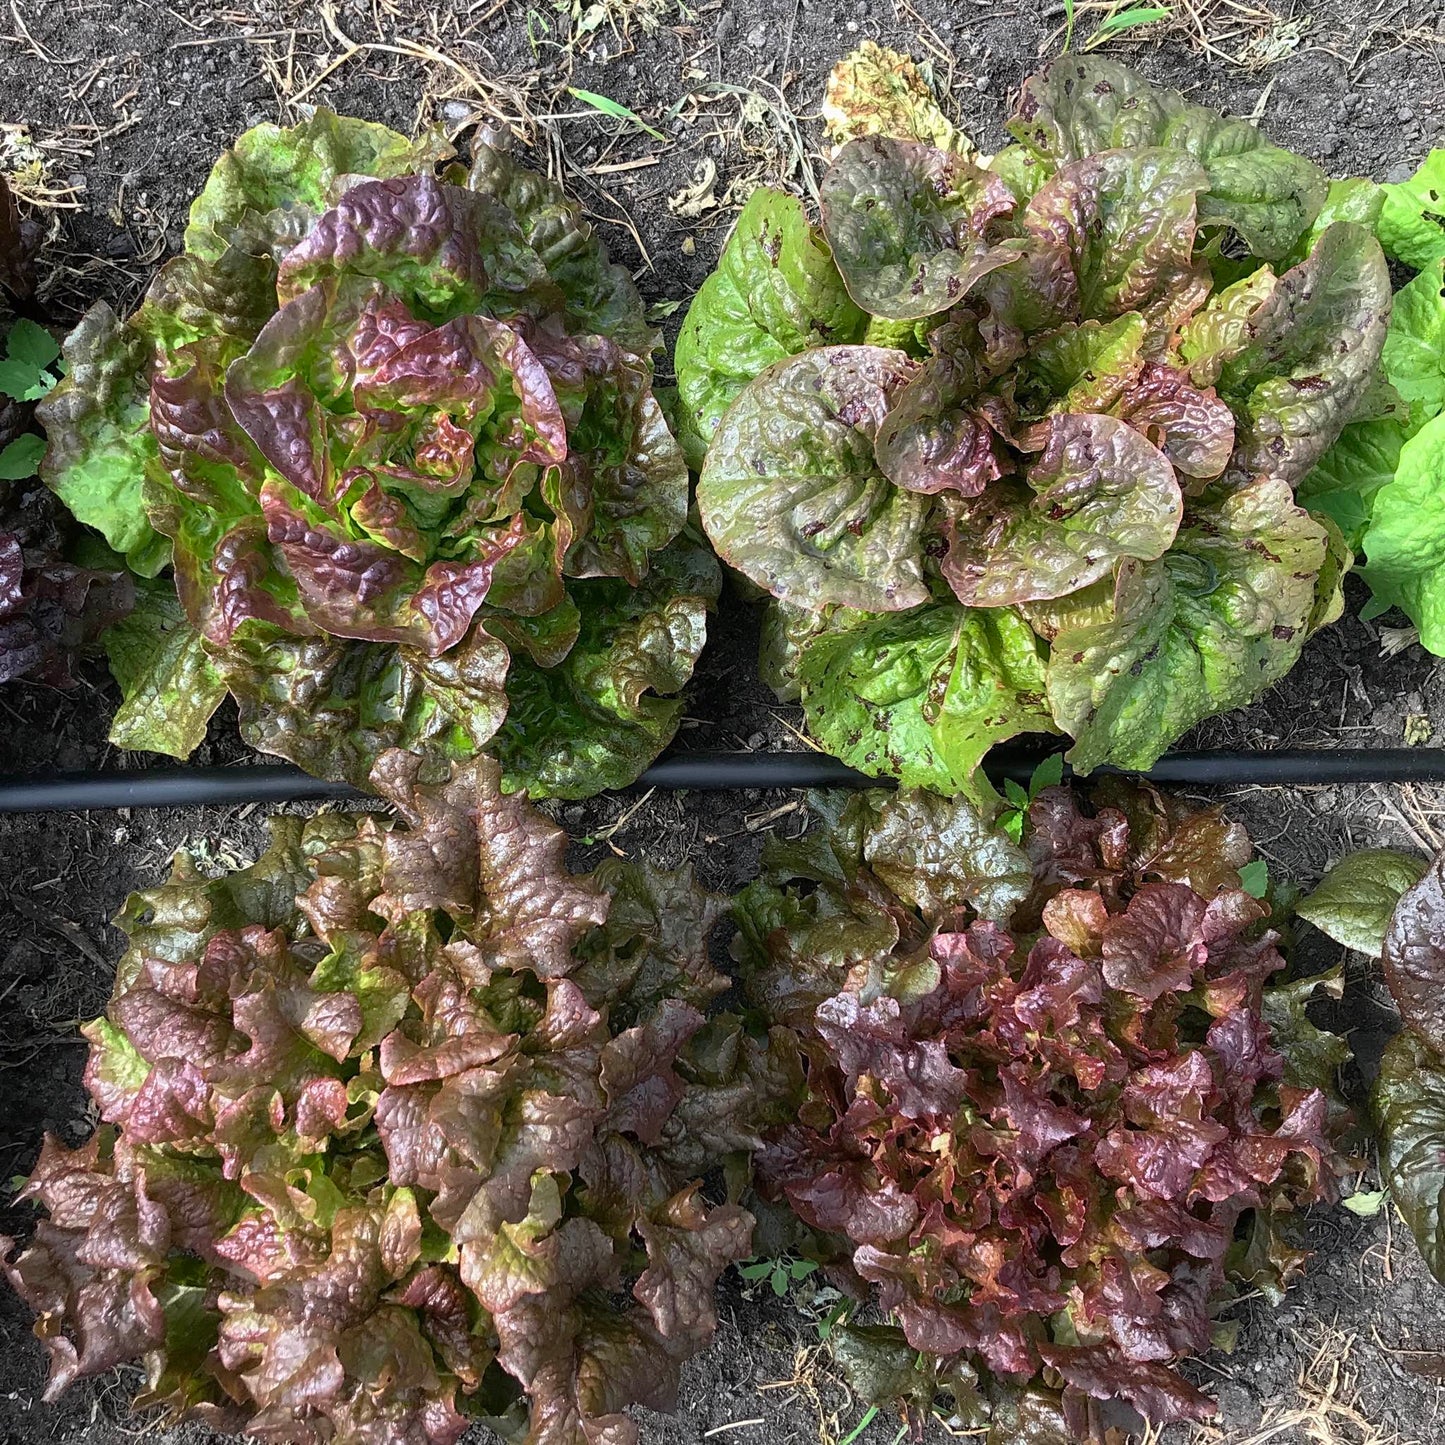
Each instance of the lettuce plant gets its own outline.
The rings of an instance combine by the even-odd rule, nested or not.
[[[323,112],[292,130],[258,126],[220,159],[192,209],[183,253],[160,270],[141,308],[127,322],[98,305],[66,343],[69,376],[42,407],[51,442],[44,476],[78,516],[100,528],[143,576],[172,563],[185,630],[163,596],[146,615],[156,643],[143,692],[167,705],[119,719],[127,744],[186,755],[227,689],[237,699],[245,738],[318,774],[364,783],[378,754],[393,744],[454,760],[492,744],[504,760],[508,785],[574,797],[631,781],[672,736],[718,580],[705,550],[680,537],[689,503],[686,467],[651,390],[654,342],[638,293],[558,187],[480,138],[470,171],[448,163],[446,146]],[[131,638],[132,673],[145,672]]]
[[[1404,1025],[1384,1050],[1371,1094],[1371,1109],[1378,1134],[1381,1180],[1415,1238],[1427,1267],[1445,1284],[1445,1002],[1445,859],[1438,858],[1428,867],[1418,857],[1389,850],[1366,850],[1338,862],[1300,911],[1336,941],[1382,961],[1384,975]]]
[[[51,1355],[50,1400],[71,1382],[136,1359],[147,1369],[139,1404],[288,1445],[452,1445],[475,1418],[540,1445],[634,1440],[629,1403],[668,1408],[682,1363],[713,1334],[712,1284],[723,1267],[750,1254],[752,1218],[733,1202],[709,1203],[698,1182],[714,1166],[742,1160],[796,1088],[797,1064],[785,1031],[753,1039],[731,1018],[701,1012],[728,984],[708,963],[708,937],[721,905],[680,873],[615,862],[584,878],[565,871],[565,836],[518,796],[501,793],[497,764],[481,759],[428,786],[414,754],[383,754],[371,780],[406,823],[334,815],[273,819],[271,848],[250,868],[208,880],[181,854],[167,884],[132,897],[118,920],[131,938],[106,1015],[92,1023],[86,1081],[104,1126],[77,1150],[49,1137],[23,1195],[47,1207],[32,1243],[6,1267]]]
[[[750,997],[763,1014],[798,1031],[807,1062],[807,1102],[756,1157],[760,1186],[822,1235],[817,1247],[894,1321],[845,1334],[841,1355],[856,1379],[928,1412],[939,1388],[954,1394],[957,1427],[999,1441],[1099,1441],[1112,1426],[1208,1417],[1215,1405],[1173,1367],[1210,1348],[1217,1313],[1238,1284],[1274,1295],[1305,1259],[1278,1232],[1280,1215],[1334,1194],[1334,1072],[1348,1051],[1304,1016],[1310,995],[1330,978],[1271,984],[1284,965],[1266,905],[1239,886],[1251,843],[1215,810],[1191,813],[1151,792],[1114,785],[1084,811],[1066,788],[1047,787],[1033,800],[1021,849],[967,806],[923,791],[859,796],[824,808],[825,825],[801,843],[773,848],[762,879],[738,898],[739,960]]]
[[[765,188],[754,195],[689,313],[676,350],[684,442],[700,471],[700,516],[720,555],[776,600],[764,650],[764,671],[785,696],[801,696],[811,731],[832,751],[864,770],[950,791],[974,787],[977,762],[992,743],[1022,731],[1067,733],[1075,768],[1147,766],[1194,722],[1248,701],[1290,669],[1311,631],[1337,614],[1347,550],[1335,529],[1297,504],[1293,491],[1348,422],[1390,405],[1374,384],[1391,301],[1381,248],[1311,162],[1106,60],[1067,56],[1026,84],[1010,128],[1017,142],[985,164],[955,138],[945,151],[927,108],[898,100],[896,77],[875,98],[862,94],[876,63],[845,65],[829,90],[833,133],[849,135],[820,184],[821,225],[811,225],[797,199]]]
[[[1445,182],[1445,151],[1434,151],[1410,181],[1379,186],[1362,179],[1340,184],[1353,187],[1356,210],[1373,224],[1390,259],[1419,272],[1395,294],[1378,386],[1393,404],[1386,412],[1350,424],[1303,484],[1302,492],[1312,505],[1332,514],[1363,559],[1360,570],[1373,595],[1363,614],[1369,618],[1397,605],[1417,627],[1421,642],[1433,653],[1445,655],[1445,496],[1438,481],[1445,462],[1445,361],[1445,234],[1439,215]]]
[[[34,288],[34,259],[39,229],[23,219],[8,185],[0,177],[0,331],[5,355],[0,360],[0,683],[26,675],[53,686],[69,685],[74,656],[93,647],[106,627],[126,614],[133,602],[133,589],[123,570],[98,547],[89,567],[71,559],[77,531],[35,478],[45,444],[32,427],[33,403],[56,383],[51,369],[60,351],[49,331],[28,316],[16,316],[10,306],[30,302]]]

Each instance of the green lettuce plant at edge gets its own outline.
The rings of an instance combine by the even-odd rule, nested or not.
[[[1334,517],[1363,559],[1359,569],[1373,594],[1362,615],[1368,618],[1398,606],[1416,627],[1422,645],[1437,655],[1445,655],[1445,419],[1445,227],[1440,220],[1445,183],[1445,151],[1435,150],[1408,181],[1378,185],[1363,179],[1342,183],[1353,188],[1352,209],[1373,225],[1388,257],[1419,273],[1397,292],[1382,357],[1384,378],[1398,396],[1389,413],[1350,424],[1304,483],[1301,494]]]
[[[333,814],[273,818],[270,848],[252,866],[208,879],[181,853],[164,885],[131,897],[117,921],[130,938],[105,1015],[88,1025],[87,1086],[103,1123],[78,1149],[49,1136],[22,1196],[47,1210],[27,1248],[0,1239],[0,1264],[38,1317],[35,1329],[51,1356],[50,1400],[72,1383],[134,1361],[146,1367],[138,1405],[280,1445],[453,1445],[476,1419],[531,1445],[635,1441],[628,1405],[670,1408],[682,1363],[711,1340],[717,1274],[751,1253],[752,1218],[733,1200],[707,1197],[703,1176],[737,1179],[762,1130],[789,1118],[800,1072],[788,1032],[750,1034],[729,1014],[705,1014],[729,983],[708,964],[708,939],[722,906],[680,871],[612,861],[586,877],[565,870],[566,837],[520,795],[501,792],[497,764],[483,758],[429,783],[416,756],[392,749],[379,759],[372,783],[401,821]]]
[[[1369,1098],[1378,1139],[1381,1182],[1410,1230],[1431,1273],[1445,1285],[1445,857],[1428,864],[1417,856],[1374,848],[1344,857],[1299,908],[1302,915],[1342,945],[1380,960],[1386,982],[1399,1012],[1402,1027],[1383,1050]]]
[[[720,556],[773,598],[764,631],[763,672],[781,696],[801,699],[810,731],[827,749],[866,772],[983,798],[979,761],[994,742],[1023,732],[1065,733],[1075,768],[1146,767],[1195,722],[1248,702],[1290,670],[1311,632],[1338,615],[1349,550],[1335,523],[1297,503],[1295,489],[1348,424],[1398,407],[1378,371],[1390,310],[1388,267],[1370,228],[1310,161],[1273,146],[1252,126],[1189,103],[1107,60],[1066,56],[1026,83],[1010,128],[1017,142],[986,163],[924,109],[911,133],[896,134],[915,112],[831,85],[828,113],[844,143],[820,184],[820,226],[795,198],[766,188],[755,193],[686,319],[677,349],[681,437],[697,468],[700,517]]]
[[[112,734],[119,745],[188,755],[227,690],[236,698],[246,740],[321,775],[364,785],[379,753],[397,745],[446,762],[494,749],[509,787],[575,797],[632,781],[671,738],[719,583],[715,560],[687,534],[688,472],[651,389],[653,333],[635,287],[560,189],[481,136],[466,171],[435,136],[409,141],[380,126],[320,111],[296,128],[256,127],[221,157],[191,211],[182,254],[160,269],[140,309],[126,321],[99,304],[66,342],[68,376],[41,408],[50,439],[43,476],[79,518],[97,527],[149,584],[134,618],[111,634],[109,652],[126,697]]]

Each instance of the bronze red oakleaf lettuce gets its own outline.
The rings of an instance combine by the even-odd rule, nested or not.
[[[670,1405],[682,1362],[709,1342],[716,1322],[710,1293],[720,1271],[749,1254],[753,1219],[734,1202],[709,1200],[700,1181],[787,1117],[801,1080],[791,1035],[745,1032],[735,1017],[704,1012],[727,984],[708,964],[708,938],[721,907],[690,876],[620,862],[583,877],[564,868],[565,836],[520,796],[501,792],[498,765],[482,759],[431,786],[417,757],[397,750],[381,755],[371,781],[404,821],[336,815],[273,819],[271,847],[253,866],[207,880],[182,853],[167,883],[131,898],[118,920],[131,939],[106,1014],[84,1029],[92,1047],[85,1077],[103,1126],[77,1150],[50,1137],[22,1194],[47,1210],[27,1248],[0,1240],[9,1279],[33,1308],[53,1365],[47,1396],[123,1362],[144,1362],[147,1382],[137,1403],[286,1445],[453,1445],[475,1419],[524,1429],[534,1445],[634,1440],[629,1404]]]
[[[1237,1284],[1274,1293],[1304,1260],[1279,1233],[1279,1216],[1335,1194],[1333,1074],[1340,1055],[1313,1047],[1302,1011],[1309,984],[1276,985],[1284,964],[1266,906],[1239,886],[1250,841],[1215,810],[1191,813],[1147,790],[1114,785],[1085,810],[1065,788],[1046,788],[1033,802],[1021,850],[962,803],[919,792],[861,795],[828,810],[824,826],[798,843],[772,848],[762,880],[739,895],[737,953],[748,992],[763,1016],[796,1030],[807,1061],[808,1097],[794,1122],[771,1132],[755,1163],[764,1196],[784,1201],[821,1237],[819,1247],[859,1289],[871,1291],[902,1333],[850,1336],[844,1362],[889,1378],[894,1398],[952,1391],[965,1424],[1005,1441],[1010,1411],[1041,1409],[1058,1423],[1042,1440],[1097,1440],[1107,1426],[1206,1418],[1215,1405],[1173,1367],[1211,1347],[1213,1311]],[[912,1380],[882,1368],[903,1344],[922,1355]]]

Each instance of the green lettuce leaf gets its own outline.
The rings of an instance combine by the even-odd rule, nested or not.
[[[1318,886],[1296,905],[1296,912],[1339,944],[1378,959],[1382,953],[1388,925],[1402,894],[1419,882],[1425,871],[1425,861],[1413,855],[1389,849],[1369,849],[1350,854],[1332,867]]]
[[[1374,493],[1364,538],[1365,564],[1361,570],[1375,597],[1371,607],[1376,612],[1398,605],[1418,628],[1422,644],[1437,655],[1445,652],[1445,501],[1438,482],[1445,464],[1445,416],[1436,415],[1402,445],[1394,478]]]
[[[1445,409],[1445,297],[1445,256],[1428,263],[1418,276],[1396,293],[1381,359],[1387,376],[1409,408],[1409,424],[1416,429]]]
[[[562,664],[546,670],[516,656],[508,680],[509,712],[493,744],[507,789],[525,788],[534,795],[580,797],[630,784],[671,740],[681,719],[684,704],[677,695],[690,676],[706,637],[706,620],[719,595],[722,579],[712,555],[684,541],[654,556],[650,574],[636,589],[605,579],[576,584],[572,589],[582,613],[581,633]]]
[[[1406,440],[1406,430],[1396,418],[1388,417],[1354,423],[1344,428],[1339,437],[1300,484],[1297,497],[1313,511],[1324,512],[1333,519],[1356,552],[1362,549],[1370,522],[1374,495],[1393,480],[1399,467],[1401,449]]]
[[[1376,233],[1387,254],[1421,272],[1433,262],[1445,256],[1445,150],[1434,149],[1407,182],[1383,184],[1384,200],[1376,225]]]
[[[818,347],[774,365],[744,389],[725,416],[711,445],[696,492],[703,525],[721,557],[776,597],[816,607],[832,603],[864,611],[893,611],[915,606],[927,599],[919,544],[926,507],[921,497],[894,487],[876,466],[873,443],[899,389],[913,376],[914,366],[903,353],[874,346]]]
[[[1041,73],[1025,82],[1009,130],[1018,140],[1055,166],[1116,148],[1169,147],[1189,153],[1208,173],[1209,189],[1199,200],[1199,224],[1233,228],[1255,255],[1267,260],[1283,257],[1312,223],[1328,196],[1326,177],[1311,161],[1270,144],[1248,121],[1225,118],[1207,107],[1189,103],[1176,91],[1157,87],[1123,65],[1097,56],[1068,55],[1051,62]]]
[[[681,434],[690,465],[697,471],[725,411],[744,386],[773,364],[811,346],[861,341],[867,320],[848,296],[823,236],[810,225],[798,199],[767,187],[757,188],[741,212],[715,269],[693,299],[678,337],[674,359],[678,383]]]
[[[1045,658],[1031,628],[1011,609],[970,609],[951,603],[936,603],[901,614],[834,616],[825,632],[803,645],[796,671],[809,730],[834,755],[867,774],[898,777],[906,787],[930,787],[946,794],[960,793],[981,804],[997,801],[978,767],[990,747],[1018,733],[1054,731],[1045,699]]]
[[[1140,769],[1150,767],[1171,741],[1200,719],[1247,703],[1291,668],[1303,645],[1316,600],[1316,579],[1328,553],[1325,529],[1297,506],[1284,483],[1264,479],[1196,509],[1166,557],[1149,565],[1126,561],[1113,579],[1030,615],[1051,643],[1047,694],[1056,723],[1076,740],[1069,759],[1081,773],[1105,763]]]
[[[104,301],[92,308],[64,343],[65,376],[36,409],[50,439],[40,474],[78,520],[97,529],[115,551],[125,555],[132,570],[144,577],[155,576],[170,559],[170,544],[152,528],[141,499],[146,474],[160,465],[156,442],[148,426],[148,398],[152,361],[146,340],[132,331]]]
[[[1012,194],[1000,179],[956,154],[941,151],[921,142],[871,135],[849,142],[834,159],[819,188],[824,230],[838,269],[854,302],[869,315],[893,321],[915,321],[951,309],[988,273],[1019,258],[1019,246],[994,237],[995,222],[1015,208]]]
[[[132,613],[109,629],[103,638],[112,671],[124,698],[110,726],[109,741],[118,747],[159,752],[184,760],[203,741],[210,718],[226,694],[225,683],[204,648],[203,639],[190,625],[169,580],[160,579],[137,588],[137,603]]]

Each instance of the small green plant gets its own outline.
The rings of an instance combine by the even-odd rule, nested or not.
[[[47,330],[31,320],[22,318],[14,322],[5,341],[5,356],[0,361],[0,393],[18,402],[35,402],[49,393],[59,379],[55,365],[60,353],[59,345]],[[45,449],[44,438],[32,433],[24,433],[0,449],[0,480],[23,480],[36,474]]]
[[[767,1282],[775,1296],[781,1298],[786,1296],[791,1285],[805,1280],[815,1273],[818,1267],[815,1261],[785,1257],[773,1259],[757,1259],[738,1265],[738,1271],[742,1278],[750,1283]]]
[[[1269,889],[1269,874],[1267,861],[1257,858],[1240,868],[1240,887],[1254,899],[1264,899]]]
[[[1027,789],[1012,779],[1005,780],[1005,797],[1008,805],[1000,815],[999,823],[1002,830],[1016,845],[1021,841],[1024,822],[1030,805],[1044,788],[1062,783],[1063,767],[1063,754],[1053,754],[1038,764],[1031,775]]]
[[[1156,24],[1172,17],[1172,10],[1166,6],[1144,6],[1112,11],[1105,17],[1083,46],[1084,51],[1093,50],[1110,39]]]

